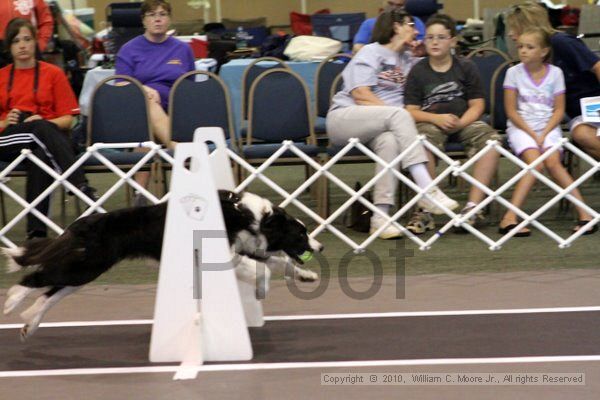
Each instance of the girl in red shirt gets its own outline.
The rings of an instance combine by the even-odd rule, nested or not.
[[[10,162],[17,157],[24,148],[31,149],[32,153],[45,162],[60,174],[75,162],[75,155],[65,131],[71,128],[74,116],[79,112],[77,101],[65,75],[57,66],[36,60],[36,31],[31,22],[23,19],[14,19],[8,24],[5,34],[5,47],[10,49],[10,53],[13,63],[0,70],[0,161]],[[26,190],[26,200],[32,203],[54,180],[34,164],[27,162],[28,176]],[[29,213],[27,221],[28,238],[46,236],[47,225]],[[82,169],[80,167],[67,179],[90,197],[95,198],[94,189],[88,186]],[[35,208],[46,215],[49,207],[49,197],[45,197]]]

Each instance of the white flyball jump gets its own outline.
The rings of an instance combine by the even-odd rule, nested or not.
[[[252,359],[253,353],[247,326],[262,326],[264,322],[261,302],[255,299],[255,287],[249,283],[237,281],[231,260],[230,250],[218,194],[219,189],[233,190],[235,186],[223,131],[219,128],[200,128],[195,131],[194,142],[178,144],[175,153],[164,235],[150,348],[150,362],[182,362],[182,368],[174,379],[188,379],[196,377],[196,367],[207,361],[242,361]],[[208,143],[216,145],[216,150],[209,154]]]

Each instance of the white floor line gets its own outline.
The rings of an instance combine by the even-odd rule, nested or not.
[[[600,355],[581,355],[577,356],[549,356],[527,357],[484,358],[428,359],[398,360],[364,361],[317,362],[276,363],[259,363],[203,365],[196,367],[199,373],[209,372],[246,371],[268,370],[330,368],[357,368],[374,367],[452,365],[483,364],[509,364],[579,362],[587,362],[600,361]],[[56,376],[97,375],[120,374],[167,373],[176,373],[181,369],[180,364],[170,366],[125,367],[117,368],[96,368],[41,370],[19,371],[0,371],[0,378],[14,378]]]
[[[410,317],[445,316],[488,315],[515,314],[546,313],[585,312],[593,312],[600,311],[600,306],[583,306],[581,307],[532,308],[520,309],[491,309],[469,310],[422,311],[393,312],[375,313],[326,314],[306,315],[270,316],[265,317],[265,321],[315,320],[338,319],[379,318]],[[40,327],[73,327],[96,326],[137,325],[141,325],[152,324],[153,320],[147,319],[139,320],[122,320],[55,322],[42,323]],[[21,328],[22,324],[0,324],[0,329],[14,329]]]
[[[513,314],[548,313],[587,312],[591,312],[600,311],[600,306],[587,306],[585,307],[569,307],[547,308],[506,309],[457,310],[437,311],[419,311],[397,312],[373,313],[335,314],[277,316],[265,316],[265,321],[303,320],[338,319],[378,318],[413,317],[446,316],[490,315]]]
[[[41,323],[40,327],[50,328],[71,327],[101,326],[112,326],[135,325],[145,325],[152,324],[154,320],[148,319],[142,320],[116,320],[94,321],[78,321],[56,322],[49,322]],[[5,329],[19,329],[23,326],[23,322],[18,324],[4,324],[0,325],[0,330]]]

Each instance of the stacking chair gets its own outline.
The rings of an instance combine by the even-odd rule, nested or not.
[[[109,35],[111,39],[109,49],[106,50],[113,55],[117,53],[123,44],[137,36],[144,33],[144,28],[141,16],[141,2],[117,2],[108,4],[106,8],[106,19],[110,26],[110,31]]]
[[[490,47],[484,47],[472,51],[466,56],[475,64],[478,69],[483,87],[486,105],[485,108],[484,115],[489,116],[491,109],[491,100],[490,83],[495,72],[500,65],[512,59],[507,54],[498,49]]]
[[[241,147],[242,154],[246,161],[252,165],[260,165],[281,147],[281,142],[285,140],[294,141],[297,147],[310,157],[319,162],[320,149],[316,144],[316,140],[314,132],[308,87],[297,73],[285,68],[276,68],[265,71],[254,80],[249,92],[248,121],[248,127],[245,141]],[[306,164],[290,151],[286,151],[276,162],[275,165],[292,165],[297,164],[304,165]],[[317,196],[318,207],[321,211],[322,200],[320,196],[322,191],[318,191]]]
[[[329,108],[332,95],[331,91],[333,83],[338,76],[341,76],[341,73],[351,58],[351,54],[337,54],[325,58],[319,65],[316,71],[314,92],[315,100],[315,113],[317,121],[315,127],[315,132],[317,135],[326,133],[324,118],[325,119]]]
[[[408,13],[413,16],[420,18],[424,23],[432,15],[438,12],[442,7],[443,9],[443,4],[439,4],[437,0],[407,0],[405,4],[405,8]]]
[[[506,129],[506,122],[507,118],[504,106],[504,92],[503,85],[507,70],[511,67],[517,64],[517,61],[505,61],[497,67],[493,74],[489,83],[490,103],[490,119],[489,121],[490,125],[500,133],[504,133]]]
[[[248,119],[248,98],[250,89],[255,79],[265,71],[276,68],[280,68],[289,69],[286,63],[280,59],[273,57],[262,57],[254,60],[245,68],[242,75],[241,88],[241,120],[244,121]]]
[[[192,142],[195,129],[199,127],[221,127],[224,131],[227,139],[231,144],[231,148],[236,148],[236,143],[231,112],[231,101],[227,86],[219,76],[211,72],[203,71],[192,71],[180,76],[174,84],[170,93],[169,112],[171,119],[171,140],[178,142]]]
[[[98,142],[105,143],[117,143],[140,142],[152,140],[151,128],[146,96],[141,83],[134,78],[123,75],[114,75],[103,80],[97,85],[92,95],[88,124],[88,146]],[[123,165],[133,163],[141,158],[132,153],[115,153],[116,157],[111,157]],[[94,165],[91,159],[85,165],[90,167]]]
[[[219,76],[213,73],[205,71],[191,71],[178,78],[174,84],[170,93],[169,112],[171,123],[171,140],[178,142],[192,142],[195,129],[199,127],[219,127],[223,129],[228,144],[231,149],[238,152],[238,147],[234,129],[231,108],[231,100],[227,86]],[[234,165],[234,172],[238,165]]]
[[[141,83],[132,77],[121,75],[114,75],[103,80],[97,85],[91,97],[88,124],[88,136],[87,145],[89,146],[95,143],[120,143],[143,142],[153,140],[148,110],[146,95]],[[120,151],[110,150],[102,154],[119,168],[125,171],[132,168],[145,154],[141,152]],[[94,157],[89,157],[84,164],[86,172],[111,172],[107,167]],[[141,170],[149,171],[152,167],[152,162],[147,162]]]
[[[362,23],[365,19],[365,13],[345,13],[341,14],[315,14],[311,16],[311,22],[313,29],[313,35],[318,36],[322,36],[334,39],[342,42],[342,51],[346,52],[350,52],[352,48],[353,39]]]

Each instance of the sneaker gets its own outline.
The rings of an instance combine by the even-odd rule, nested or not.
[[[436,186],[433,186],[426,194],[439,203],[443,205],[448,209],[453,210],[458,207],[458,203],[454,200],[448,197]],[[423,196],[418,202],[418,206],[428,212],[437,215],[441,215],[446,213],[429,198]]]
[[[467,224],[475,228],[479,227],[481,223],[485,220],[485,217],[482,210],[479,211],[470,216],[465,222]],[[470,212],[476,205],[469,205],[471,206],[466,206],[460,211],[459,216],[462,216]],[[455,230],[456,233],[467,233],[467,230],[461,226],[457,226]]]
[[[147,198],[140,193],[136,192],[135,193],[133,201],[133,206],[136,207],[140,207],[147,206],[149,203]]]
[[[427,231],[435,229],[435,222],[432,215],[424,210],[418,210],[414,212],[406,227],[410,231],[414,234],[418,235],[426,232]]]
[[[395,225],[389,224],[384,230],[379,233],[378,237],[382,239],[397,239],[402,237],[402,233]],[[386,223],[386,219],[378,214],[376,214],[371,217],[370,222],[370,234],[374,233],[382,226]]]

